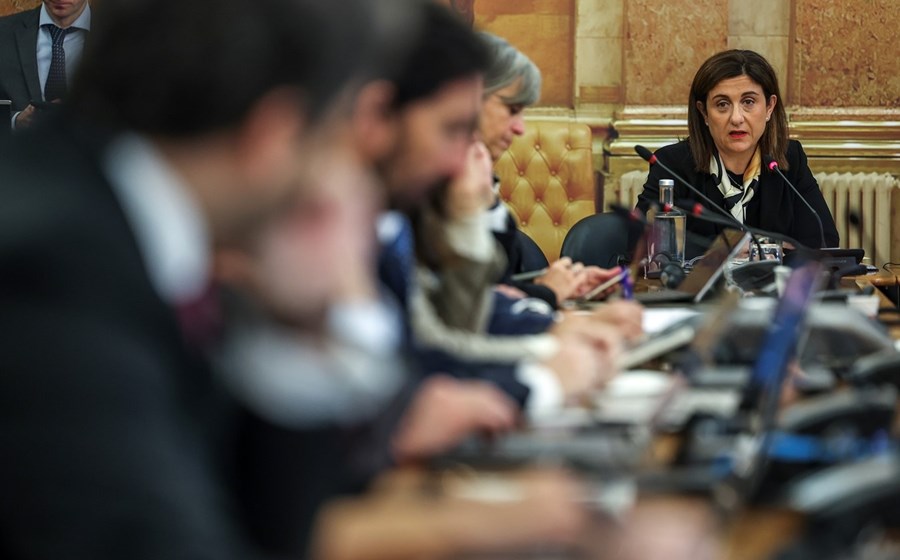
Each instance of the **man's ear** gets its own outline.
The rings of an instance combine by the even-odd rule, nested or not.
[[[385,80],[378,80],[367,83],[359,90],[353,107],[352,130],[359,151],[365,162],[372,162],[379,161],[392,151],[397,139],[398,127],[396,110],[392,106],[396,91],[395,87],[389,82]]]
[[[243,174],[252,179],[266,182],[264,178],[278,173],[287,163],[299,157],[298,148],[300,140],[306,129],[306,122],[300,93],[296,89],[285,88],[270,92],[257,101],[245,117],[238,130],[236,146],[237,163]]]

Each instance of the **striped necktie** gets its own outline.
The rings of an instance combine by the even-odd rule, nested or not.
[[[67,90],[66,56],[63,44],[69,29],[64,29],[52,24],[46,24],[45,27],[49,30],[52,40],[52,54],[50,67],[45,85],[44,94],[44,100],[48,102],[62,99],[66,96]]]

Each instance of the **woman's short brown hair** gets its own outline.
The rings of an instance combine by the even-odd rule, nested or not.
[[[698,171],[708,171],[711,157],[716,153],[716,146],[708,128],[705,124],[705,117],[696,104],[700,102],[705,108],[709,92],[721,81],[745,75],[761,87],[767,103],[771,96],[775,95],[777,100],[771,119],[759,141],[759,146],[763,155],[771,155],[782,169],[788,169],[786,154],[788,146],[788,129],[787,118],[775,71],[766,59],[756,52],[748,50],[728,50],[716,54],[705,61],[694,76],[690,91],[688,111],[689,143],[695,166]]]

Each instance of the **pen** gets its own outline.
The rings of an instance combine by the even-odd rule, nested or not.
[[[514,274],[510,277],[514,281],[526,281],[531,280],[543,275],[547,272],[547,268],[543,268],[538,270],[533,271]]]
[[[634,283],[630,272],[627,268],[624,272],[624,276],[622,280],[622,295],[623,299],[628,300],[633,300]]]

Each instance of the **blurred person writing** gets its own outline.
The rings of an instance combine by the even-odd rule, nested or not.
[[[542,80],[540,69],[524,54],[504,39],[482,31],[481,36],[491,51],[491,63],[485,76],[484,100],[479,121],[479,136],[486,146],[494,163],[510,148],[515,137],[523,135],[526,131],[525,110],[540,99]],[[502,284],[512,287],[522,293],[545,300],[554,308],[569,298],[577,298],[618,273],[619,269],[605,270],[595,266],[585,266],[566,257],[552,263],[545,273],[530,281],[516,281],[511,277],[522,269],[522,243],[518,240],[516,220],[499,198],[499,179],[494,178],[495,197],[487,216],[489,226],[506,253],[506,265],[500,280]]]
[[[239,441],[240,505],[255,538],[273,553],[304,555],[311,524],[327,499],[365,487],[368,477],[394,461],[403,463],[446,451],[474,432],[502,432],[513,428],[518,417],[515,404],[490,382],[480,379],[462,380],[443,375],[404,377],[404,316],[380,299],[374,272],[374,249],[369,242],[384,191],[374,186],[373,168],[383,177],[400,170],[412,181],[397,196],[412,196],[464,156],[480,95],[481,48],[474,35],[443,9],[426,1],[421,29],[413,36],[412,52],[396,70],[387,67],[352,94],[350,108],[340,107],[307,148],[311,164],[304,166],[302,195],[263,234],[220,255],[220,277],[247,293],[258,308],[232,318],[224,355],[231,387],[248,407]],[[566,539],[580,516],[580,508],[562,492],[532,494],[555,479],[560,488],[574,484],[559,473],[536,473],[523,483],[523,499],[506,505],[501,511],[516,512],[529,523],[479,530],[495,519],[499,509],[475,502],[460,510],[455,501],[429,501],[430,517],[421,517],[421,501],[401,499],[410,492],[387,492],[342,502],[338,515],[328,515],[327,534],[314,536],[320,544],[364,518],[367,534],[350,542],[338,541],[354,558],[420,556],[442,543],[445,551],[536,543],[545,538]],[[540,511],[565,513],[561,521],[533,515],[534,504],[544,504]],[[557,536],[536,531],[552,522],[571,528]],[[383,499],[392,506],[377,517],[364,513]],[[448,153],[439,148],[454,144],[461,131],[463,150]],[[410,150],[421,150],[400,169],[388,161],[403,160]],[[405,533],[384,531],[401,520]],[[435,64],[435,60],[452,55],[451,64]],[[452,532],[456,536],[452,544],[441,537]],[[422,537],[408,542],[409,530]]]

